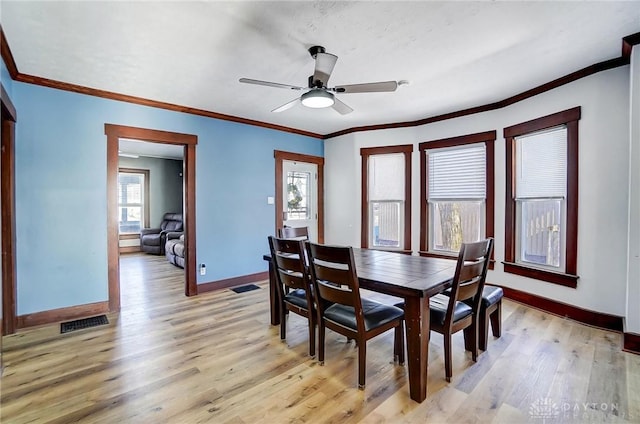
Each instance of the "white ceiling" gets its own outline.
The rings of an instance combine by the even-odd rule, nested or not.
[[[0,21],[19,73],[283,126],[319,134],[328,134],[353,127],[417,120],[499,101],[602,61],[621,57],[622,38],[640,31],[640,1],[571,2],[448,2],[256,1],[102,1],[0,1]],[[339,58],[328,86],[391,80],[407,80],[411,83],[392,93],[337,94],[338,98],[356,110],[347,116],[330,109],[309,109],[300,105],[279,114],[269,111],[297,97],[301,92],[239,83],[241,77],[305,86],[315,64],[306,49],[320,44]]]

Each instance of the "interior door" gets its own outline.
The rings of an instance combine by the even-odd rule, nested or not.
[[[282,163],[282,184],[283,216],[282,218],[284,226],[297,227],[308,227],[309,235],[309,239],[314,242],[318,242],[318,168],[316,164],[304,162],[287,160],[283,160]]]

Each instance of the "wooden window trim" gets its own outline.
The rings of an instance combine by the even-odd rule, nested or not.
[[[428,251],[429,229],[428,188],[427,180],[428,170],[428,164],[426,156],[426,150],[441,148],[456,147],[473,144],[484,143],[486,151],[486,191],[485,214],[485,238],[494,237],[495,193],[495,142],[497,135],[496,130],[471,134],[449,138],[423,142],[419,143],[420,161],[421,172],[420,181],[421,186],[420,229],[420,256],[443,258],[449,258],[456,257],[447,255],[430,252]],[[489,268],[494,269],[493,251]]]
[[[120,173],[125,173],[144,174],[144,205],[143,228],[150,228],[150,211],[149,204],[150,196],[149,198],[150,180],[150,170],[146,169],[128,168],[119,168],[118,171]],[[119,240],[128,239],[136,238],[128,236],[135,236],[139,237],[140,233],[134,233],[120,234],[119,232]]]
[[[578,122],[581,116],[581,107],[570,109],[505,128],[504,135],[506,146],[506,183],[505,216],[505,248],[504,271],[547,282],[577,288],[577,248],[578,226]],[[515,176],[515,137],[553,127],[566,124],[567,130],[567,196],[566,203],[567,217],[565,263],[565,272],[561,273],[530,267],[522,264],[516,264],[516,227]]]
[[[411,155],[413,151],[413,145],[398,145],[392,146],[361,148],[360,153],[362,159],[361,176],[361,182],[362,186],[361,195],[361,248],[369,248],[369,230],[368,191],[368,161],[370,156],[386,154],[403,153],[405,158],[405,197],[404,220],[404,243],[402,249],[384,249],[387,250],[400,251],[403,253],[411,254],[411,177],[412,173],[411,162]]]

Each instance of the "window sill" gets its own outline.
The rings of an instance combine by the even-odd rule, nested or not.
[[[458,256],[458,254],[457,253],[449,255],[444,254],[440,254],[427,251],[419,251],[419,255],[425,257],[441,258],[457,260]],[[493,270],[495,265],[495,261],[494,259],[490,259],[488,268],[489,270]]]
[[[457,253],[447,254],[443,254],[426,251],[419,251],[419,255],[425,257],[443,258],[446,259],[457,259],[458,254]]]
[[[519,275],[547,282],[572,288],[576,288],[579,276],[570,274],[560,273],[534,268],[524,266],[520,264],[507,262],[503,262],[505,272]]]
[[[412,255],[412,250],[396,249],[392,249],[377,247],[369,247],[366,249],[373,250],[383,251],[387,252],[404,254],[408,255]]]

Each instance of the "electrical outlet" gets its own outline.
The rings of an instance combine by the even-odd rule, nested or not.
[[[204,263],[200,265],[200,275],[206,275],[206,267]]]

